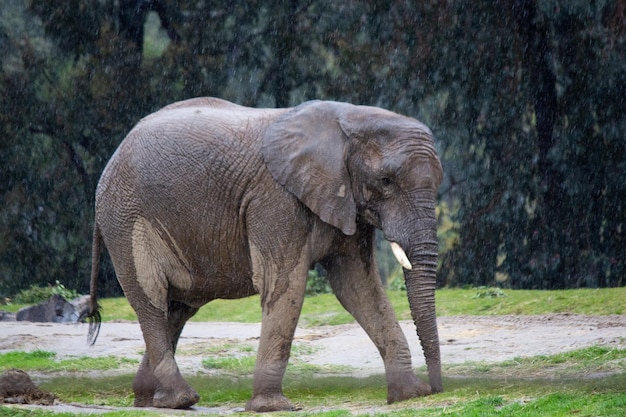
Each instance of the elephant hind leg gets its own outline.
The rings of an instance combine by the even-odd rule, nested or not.
[[[133,383],[133,390],[135,394],[135,407],[145,407],[154,406],[154,399],[160,385],[150,366],[150,358],[147,349]],[[186,321],[190,318],[197,312],[198,308],[193,308],[182,303],[173,301],[169,303],[168,318],[168,334],[172,349],[172,353],[175,353],[178,341]],[[177,408],[186,408],[197,402],[198,398],[192,393],[189,399],[194,401],[186,406],[187,401],[183,401]]]
[[[146,347],[145,354],[133,384],[136,406],[151,406],[165,408],[187,408],[198,401],[199,396],[183,379],[174,358],[174,351],[184,324],[197,310],[181,303],[168,301],[170,284],[186,286],[190,283],[190,277],[185,265],[184,257],[170,246],[176,243],[167,241],[162,236],[170,236],[160,223],[156,227],[149,221],[139,216],[135,221],[130,235],[124,240],[109,242],[108,247],[112,247],[111,255],[119,281],[131,305],[137,314]]]
[[[168,308],[168,324],[169,334],[171,339],[173,352],[175,353],[179,339],[185,324],[199,309],[177,301],[170,301]]]
[[[187,408],[199,401],[199,396],[184,380],[174,359],[174,354],[178,339],[185,323],[197,310],[180,303],[172,303],[167,314],[151,305],[147,300],[143,300],[142,308],[136,310],[146,345],[146,351],[139,369],[133,383],[133,390],[135,394],[135,407]],[[139,301],[134,294],[135,302]]]

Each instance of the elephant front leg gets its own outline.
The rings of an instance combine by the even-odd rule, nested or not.
[[[306,282],[306,267],[301,267],[291,274],[292,278],[285,277],[277,280],[272,293],[262,296],[262,305],[263,313],[261,334],[259,348],[254,372],[253,397],[246,405],[246,411],[264,412],[277,411],[292,411],[297,409],[284,395],[282,391],[282,381],[288,362],[293,338],[299,317],[303,301]]]
[[[406,338],[400,327],[391,304],[382,286],[372,254],[370,267],[366,268],[365,264],[361,258],[341,257],[335,257],[332,263],[325,263],[330,284],[336,296],[340,302],[355,318],[375,344],[383,359],[387,379],[388,391],[387,399],[389,404],[419,396],[430,395],[431,387],[426,383],[417,378],[412,369],[411,354]]]

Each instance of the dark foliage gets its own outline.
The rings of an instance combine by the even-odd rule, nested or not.
[[[377,105],[417,117],[433,127],[447,174],[440,197],[459,210],[451,213],[458,224],[458,238],[442,257],[441,283],[449,285],[500,285],[515,288],[558,288],[625,285],[626,171],[624,99],[626,88],[625,2],[621,0],[596,2],[516,0],[511,2],[422,1],[258,1],[79,0],[65,2],[6,0],[0,19],[0,263],[0,295],[10,295],[33,285],[45,286],[58,280],[84,293],[88,285],[94,188],[105,163],[128,130],[143,116],[172,101],[202,95],[217,96],[250,106],[285,106],[316,98]],[[102,267],[107,295],[119,292],[110,264],[105,260]],[[382,269],[390,271],[388,252],[378,256]]]

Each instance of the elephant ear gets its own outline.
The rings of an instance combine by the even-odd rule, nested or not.
[[[267,129],[262,144],[262,154],[267,167],[274,178],[325,222],[338,228],[346,235],[353,235],[356,230],[356,207],[346,163],[348,139],[339,125],[340,112],[350,104],[315,101],[302,104],[282,116]]]

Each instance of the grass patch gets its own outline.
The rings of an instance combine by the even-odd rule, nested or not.
[[[43,410],[35,410],[23,408],[2,406],[0,404],[0,417],[46,417],[50,416],[61,417],[75,417],[75,414],[71,413],[54,413],[49,411]]]
[[[455,289],[441,289],[436,291],[436,301],[438,316],[473,315],[477,316],[492,315],[533,315],[559,313],[594,315],[626,314],[626,305],[623,301],[626,297],[626,287],[617,288],[561,290],[548,291],[495,289],[489,288]],[[258,323],[261,319],[260,297],[256,296],[235,300],[215,300],[202,307],[191,320],[197,322],[233,322]],[[322,294],[305,298],[300,321],[300,325],[311,327],[323,325],[337,325],[355,322],[352,316],[344,310],[333,294]],[[124,297],[101,299],[103,321],[137,321],[136,315]],[[400,320],[411,320],[406,291],[387,291],[390,300]],[[15,312],[26,305],[23,304],[10,304],[1,306],[3,310]]]
[[[135,312],[129,304],[125,297],[120,297],[116,298],[111,298],[101,299],[98,301],[101,307],[102,317],[103,321],[137,321],[137,317]]]
[[[236,344],[227,342],[220,345],[215,345],[196,353],[212,355],[202,360],[203,367],[207,369],[221,371],[220,374],[240,376],[248,376],[253,374],[256,358],[257,351],[255,347],[243,344]],[[353,368],[348,366],[332,365],[314,365],[305,362],[304,357],[313,353],[313,348],[295,342],[292,346],[290,360],[286,371],[287,375],[311,375],[321,374],[325,375],[334,374],[346,374],[352,372]],[[192,345],[191,352],[196,349]],[[188,352],[188,347],[184,350]]]
[[[582,378],[578,376],[564,379],[542,378],[512,378],[500,375],[485,377],[481,365],[467,364],[468,372],[464,378],[444,378],[445,393],[386,406],[386,386],[384,375],[361,378],[341,376],[314,376],[288,372],[284,382],[284,393],[304,411],[292,413],[275,413],[276,416],[321,417],[351,416],[357,414],[398,417],[421,416],[569,416],[622,416],[626,405],[626,372],[602,378]],[[41,385],[42,389],[54,391],[63,402],[128,407],[132,405],[133,397],[131,389],[132,375],[99,378],[56,377]],[[252,389],[251,375],[240,375],[235,378],[231,375],[187,376],[187,381],[200,393],[201,400],[198,406],[234,408],[244,407]],[[610,361],[625,358],[624,350],[595,347],[557,355],[526,358],[517,365],[522,368],[554,364],[566,365],[574,369],[582,362],[593,365],[606,360]],[[65,417],[73,414],[36,410],[26,410],[0,406],[0,417],[16,416]],[[142,410],[132,411],[106,412],[107,417],[132,417],[161,415],[162,413]],[[249,366],[243,363],[235,367],[240,374]],[[510,362],[492,365],[496,368],[510,368]]]
[[[451,402],[442,406],[434,406],[416,410],[416,409],[393,412],[377,413],[373,416],[391,416],[398,417],[421,416],[486,417],[500,417],[517,416],[521,417],[542,416],[623,416],[623,408],[625,404],[625,396],[617,394],[602,394],[580,395],[576,393],[553,393],[533,398],[515,398],[508,394],[502,395],[488,394],[470,401]]]
[[[12,368],[18,368],[28,372],[33,370],[47,372],[78,372],[86,369],[98,371],[118,369],[131,365],[135,368],[138,363],[137,360],[112,356],[102,357],[80,357],[55,360],[56,354],[57,353],[39,350],[30,352],[14,351],[6,353],[0,354],[0,372]]]
[[[29,306],[31,304],[25,304],[19,303],[11,302],[7,304],[0,304],[0,310],[1,310],[14,313],[21,309],[21,308]]]
[[[584,289],[547,291],[525,290],[501,290],[496,292],[500,296],[483,296],[490,292],[479,288],[469,289],[444,289],[436,291],[436,303],[438,315],[443,316],[468,315],[534,315],[556,313],[564,313],[588,315],[626,314],[626,305],[624,301],[626,297],[626,287],[620,288]],[[393,304],[398,310],[402,305],[408,307],[408,303],[404,304]],[[396,300],[402,302],[401,298]]]
[[[108,406],[129,407],[133,406],[134,396],[132,389],[132,382],[134,374],[111,376],[96,378],[85,376],[60,376],[49,379],[39,385],[42,390],[54,392],[62,403],[75,403]]]
[[[220,370],[237,375],[248,375],[253,372],[256,359],[256,356],[246,355],[247,356],[224,357],[212,357],[202,360],[202,365],[206,368]]]
[[[153,417],[160,415],[156,413],[148,411],[143,411],[140,409],[129,411],[120,411],[90,414],[84,413],[79,414],[71,413],[56,413],[43,409],[31,409],[16,407],[0,406],[0,417],[71,417],[93,415],[103,417],[144,417],[148,416]]]
[[[221,342],[206,344],[208,343],[200,342],[179,346],[176,352],[176,356],[192,356],[215,355],[231,355],[240,356],[248,354],[252,355],[256,355],[256,347],[251,344],[219,341]]]
[[[565,379],[483,378],[479,373],[463,378],[444,378],[444,384],[446,391],[440,394],[390,405],[386,405],[386,383],[383,375],[361,378],[338,376],[320,376],[316,377],[288,374],[284,382],[284,392],[297,406],[304,408],[301,412],[271,414],[278,416],[350,416],[356,414],[399,417],[418,416],[568,416],[622,416],[626,405],[626,373],[596,379],[580,378]],[[128,406],[132,405],[131,375],[96,379],[59,377],[42,384],[42,388],[56,392],[63,402],[117,406]],[[251,394],[252,386],[252,376],[233,377],[224,375],[210,376],[187,376],[187,380],[201,395],[200,406],[233,408],[244,407]],[[105,414],[109,416],[161,415],[156,412],[135,412],[121,411]],[[0,416],[15,416],[0,406]],[[40,414],[50,416],[55,414]]]
[[[505,378],[510,377],[534,379],[541,378],[551,379],[581,378],[592,378],[603,375],[623,372],[626,367],[626,349],[619,349],[602,346],[594,346],[559,354],[547,356],[542,355],[538,356],[516,358],[499,363],[468,362],[460,364],[443,365],[445,374],[462,376],[467,375],[474,375],[479,372],[486,377],[497,378]]]
[[[476,316],[495,315],[533,315],[559,313],[594,315],[626,314],[626,288],[586,289],[547,291],[492,289],[472,288],[474,289],[443,289],[435,291],[438,316],[472,315]],[[258,323],[261,319],[260,297],[258,295],[238,300],[215,300],[202,307],[191,320],[197,322],[233,322]],[[300,325],[307,327],[353,323],[355,319],[343,309],[333,294],[322,294],[306,298],[304,304],[300,320]],[[101,300],[104,321],[136,320],[136,316],[124,297]],[[406,291],[388,291],[389,298],[400,320],[411,320]]]

